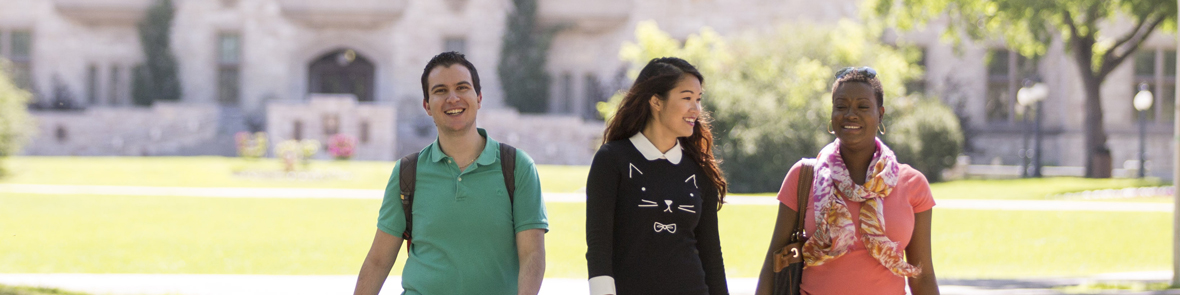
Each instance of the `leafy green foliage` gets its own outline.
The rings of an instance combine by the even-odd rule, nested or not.
[[[504,33],[498,72],[507,104],[523,113],[542,113],[548,111],[550,76],[546,69],[547,55],[553,36],[558,28],[543,28],[536,22],[537,0],[514,0],[515,10],[509,15],[507,28]]]
[[[954,165],[956,158],[962,151],[964,137],[958,119],[950,108],[937,100],[929,99],[916,99],[912,105],[903,101],[912,100],[909,96],[896,99],[904,102],[892,104],[899,109],[891,110],[895,114],[907,114],[905,115],[895,115],[896,119],[885,123],[888,128],[883,138],[896,154],[900,162],[908,164],[920,171],[932,182],[942,181],[941,171]]]
[[[28,112],[27,103],[31,98],[31,94],[27,91],[20,88],[6,75],[8,65],[6,60],[0,59],[0,160],[17,153],[33,131],[33,124]],[[5,176],[4,166],[0,165],[0,176]]]
[[[1038,56],[1044,54],[1054,34],[1061,37],[1071,47],[1071,24],[1076,28],[1078,37],[1091,36],[1108,38],[1112,36],[1098,36],[1099,30],[1107,28],[1116,17],[1128,17],[1130,21],[1147,23],[1160,19],[1159,28],[1169,31],[1175,30],[1177,11],[1177,1],[1165,0],[1067,0],[1045,1],[1010,0],[867,0],[864,4],[871,17],[877,17],[887,25],[906,30],[913,29],[926,25],[935,20],[949,20],[943,36],[949,40],[961,41],[962,34],[976,40],[984,40],[999,36],[1003,37],[1008,46],[1027,56]],[[1114,43],[1105,42],[1094,48],[1094,58],[1100,61],[1106,53],[1114,48]],[[1149,30],[1142,34],[1150,34]]]
[[[145,58],[144,64],[138,65],[133,69],[133,101],[136,105],[147,106],[158,100],[167,101],[178,101],[181,97],[181,84],[179,80],[177,61],[170,48],[170,36],[174,10],[171,0],[156,0],[148,10],[145,19],[138,24],[140,39]]]
[[[886,120],[904,123],[898,137],[907,140],[924,140],[929,142],[907,142],[906,151],[934,152],[928,149],[943,149],[938,153],[956,155],[961,151],[962,137],[956,118],[948,108],[931,106],[941,104],[936,101],[913,103],[915,99],[905,98],[904,82],[920,76],[923,70],[908,61],[906,52],[877,42],[876,32],[846,20],[833,27],[805,24],[785,25],[772,34],[749,34],[726,40],[708,28],[688,37],[682,45],[651,22],[640,23],[636,30],[637,43],[625,43],[620,51],[620,57],[632,64],[631,77],[637,76],[639,70],[652,58],[666,56],[681,57],[696,65],[705,76],[704,108],[712,113],[717,157],[723,159],[722,165],[733,192],[758,192],[777,191],[788,169],[800,158],[815,157],[819,150],[834,138],[826,132],[831,110],[830,92],[836,69],[848,66],[870,66],[877,70],[884,87],[887,107]],[[597,107],[606,119],[611,116],[622,96],[618,94],[609,101]],[[944,165],[914,164],[929,176],[939,174]],[[924,114],[941,120],[914,118],[920,109]]]

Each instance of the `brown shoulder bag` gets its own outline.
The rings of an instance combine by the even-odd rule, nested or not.
[[[808,203],[811,188],[814,178],[815,159],[801,159],[802,164],[799,175],[798,189],[796,194],[798,202],[795,226],[790,236],[788,245],[774,252],[772,257],[774,274],[774,280],[773,295],[796,295],[800,294],[801,277],[804,266],[802,248],[808,237],[805,232],[804,225],[806,213],[809,209]]]

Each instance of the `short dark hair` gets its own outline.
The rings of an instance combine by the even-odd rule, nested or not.
[[[435,56],[429,61],[425,67],[421,77],[422,91],[425,102],[429,99],[428,84],[428,74],[436,67],[449,67],[455,64],[460,64],[468,69],[472,77],[472,83],[477,95],[481,95],[481,87],[479,75],[475,67],[471,62],[467,60],[463,54],[453,51],[441,53]]]

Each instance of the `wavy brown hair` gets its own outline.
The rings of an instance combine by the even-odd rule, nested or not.
[[[670,92],[685,75],[693,75],[704,85],[703,75],[692,65],[683,59],[672,57],[664,57],[651,60],[642,70],[632,86],[626,94],[604,132],[604,142],[627,139],[643,130],[653,116],[649,101],[653,95],[662,100],[667,100]],[[722,207],[727,190],[727,182],[719,165],[720,161],[715,158],[713,152],[713,136],[711,130],[711,119],[708,112],[702,111],[695,124],[692,136],[678,138],[688,157],[699,163],[706,176],[718,191],[718,211]]]

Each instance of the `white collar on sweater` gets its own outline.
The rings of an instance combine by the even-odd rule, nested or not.
[[[633,144],[647,160],[652,161],[659,159],[665,159],[674,164],[679,164],[683,156],[682,147],[677,139],[676,145],[670,149],[667,153],[660,152],[658,148],[641,132],[638,132],[629,139]]]

